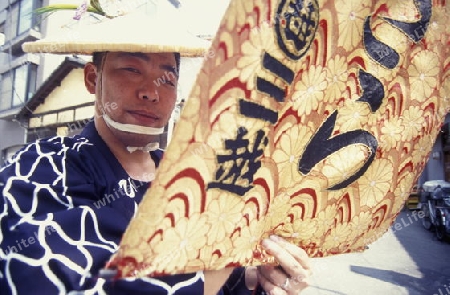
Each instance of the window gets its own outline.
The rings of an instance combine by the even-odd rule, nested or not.
[[[20,3],[19,13],[18,24],[17,35],[19,35],[25,32],[31,28],[32,28],[33,18],[33,1],[31,0],[22,0]]]
[[[36,76],[37,66],[33,64],[25,64],[14,69],[1,75],[0,84],[0,111],[4,111],[13,108],[21,106],[25,103],[31,98],[34,93],[36,89]]]
[[[12,88],[12,84],[13,86],[12,79],[13,73],[12,71],[3,74],[1,79],[0,94],[0,110],[7,110],[11,108]]]
[[[28,67],[26,66],[21,66],[16,69],[15,72],[14,82],[13,86],[14,92],[12,96],[12,106],[14,107],[19,106],[25,102],[27,97],[27,83]]]
[[[38,31],[40,31],[40,23],[42,18],[33,11],[36,9],[43,6],[43,0],[21,0],[12,5],[9,15],[12,24],[9,35],[11,39],[24,33],[31,29]]]
[[[0,23],[0,46],[3,46],[5,42],[5,33],[4,26],[5,28],[5,23],[3,22],[4,23]]]

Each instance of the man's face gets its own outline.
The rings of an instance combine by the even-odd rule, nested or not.
[[[176,61],[173,53],[153,53],[149,54],[137,53],[124,53],[107,53],[104,59],[102,69],[97,69],[97,76],[95,88],[97,99],[96,103],[99,114],[106,113],[113,120],[120,123],[158,128],[166,125],[170,117],[176,101],[178,77],[176,70]],[[116,130],[112,130],[115,136],[119,138],[124,144],[135,145],[145,145],[152,136],[124,132]]]

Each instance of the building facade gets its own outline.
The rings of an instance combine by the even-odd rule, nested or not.
[[[24,42],[31,41],[41,38],[41,18],[32,12],[37,8],[43,6],[43,0],[8,0],[0,2],[0,31],[1,39],[0,62],[0,134],[6,134],[9,136],[2,136],[0,143],[0,151],[2,151],[2,158],[0,161],[4,160],[5,155],[14,150],[26,141],[26,126],[23,126],[15,120],[15,116],[18,112],[32,96],[36,89],[37,83],[37,73],[40,60],[38,56],[26,54],[22,51],[21,46]]]
[[[441,129],[441,131],[434,143],[432,151],[430,153],[428,161],[418,181],[418,185],[421,186],[425,181],[432,180],[445,180],[450,182],[450,114],[447,114],[445,121]]]

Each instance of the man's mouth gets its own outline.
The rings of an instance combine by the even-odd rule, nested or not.
[[[128,111],[132,116],[140,122],[149,124],[150,123],[154,123],[158,121],[159,121],[159,117],[156,115],[152,113],[144,111]]]

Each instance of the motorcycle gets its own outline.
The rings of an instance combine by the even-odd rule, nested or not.
[[[432,181],[428,181],[423,184],[423,189],[421,197],[421,202],[420,209],[422,212],[422,224],[425,229],[430,230],[434,229],[437,239],[441,241],[450,235],[450,183],[440,180],[434,180]]]

